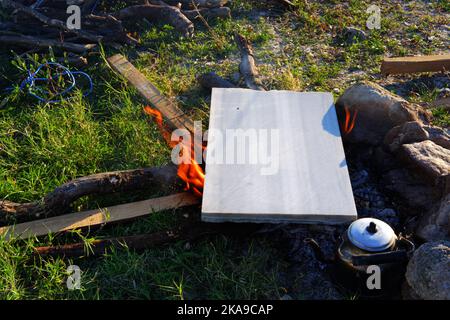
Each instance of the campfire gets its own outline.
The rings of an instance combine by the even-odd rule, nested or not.
[[[205,179],[204,169],[199,165],[195,159],[195,150],[193,142],[190,146],[184,145],[181,136],[179,141],[172,141],[172,136],[168,128],[164,126],[163,119],[161,112],[148,106],[144,106],[144,112],[153,117],[163,137],[171,148],[179,147],[179,162],[177,174],[186,184],[185,191],[191,191],[195,196],[201,197]],[[187,154],[191,155],[188,157],[184,156]]]
[[[353,129],[355,125],[356,117],[357,119],[358,110],[355,110],[352,115],[349,109],[345,106],[344,108],[345,114],[345,120],[343,124],[341,124],[341,128],[344,135],[348,135]]]

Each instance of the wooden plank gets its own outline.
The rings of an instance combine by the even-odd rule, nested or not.
[[[45,235],[49,233],[53,233],[87,227],[96,226],[104,224],[127,220],[143,216],[160,211],[198,204],[200,200],[190,193],[185,192],[163,197],[156,198],[125,204],[81,212],[74,213],[38,220],[0,228],[0,235],[4,235],[7,240],[11,238],[12,234],[16,238],[22,239],[37,236]]]
[[[450,70],[450,53],[445,55],[437,55],[421,56],[403,57],[385,58],[382,62],[381,68],[381,72],[383,75],[394,74],[412,73],[425,72],[437,72],[441,71]]]
[[[260,91],[244,89],[213,88],[212,96],[202,209],[202,220],[209,222],[258,222],[281,223],[287,222],[336,224],[349,222],[355,219],[357,215],[337,118],[333,102],[333,97],[330,93],[278,91]]]
[[[193,133],[194,131],[194,123],[185,113],[174,104],[162,95],[158,89],[121,54],[117,54],[107,59],[113,69],[119,73],[133,85],[137,89],[140,94],[144,96],[151,105],[151,107],[160,111],[170,129],[174,130],[177,129],[186,129]]]

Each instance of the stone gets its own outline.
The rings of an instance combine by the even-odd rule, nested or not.
[[[414,253],[408,264],[406,274],[406,280],[414,294],[425,300],[450,300],[450,241],[437,241],[426,243],[419,247]]]
[[[367,35],[366,34],[363,30],[353,27],[344,27],[342,34],[344,42],[349,45],[353,44],[357,42],[363,41],[367,39]]]
[[[402,145],[399,151],[403,159],[414,168],[428,181],[432,184],[446,187],[450,172],[450,150],[444,148],[427,139],[426,141]]]
[[[381,144],[388,131],[394,127],[409,121],[417,121],[421,122],[422,112],[419,106],[410,104],[402,98],[393,94],[380,86],[374,83],[367,81],[362,81],[348,88],[336,102],[336,109],[341,123],[345,123],[345,107],[353,116],[356,112],[356,118],[355,125],[352,131],[344,137],[346,140],[352,143],[362,143],[376,146]]]
[[[428,134],[429,140],[433,141],[433,142],[442,147],[450,150],[450,134],[449,134],[447,129],[439,128],[441,127],[429,126],[423,126],[424,130],[426,130]]]
[[[440,195],[436,189],[426,184],[420,179],[411,174],[406,168],[398,168],[386,172],[382,177],[382,181],[386,189],[394,193],[402,199],[407,205],[407,206],[417,210],[418,209],[422,210],[424,209],[428,210],[435,203],[439,200]]]
[[[403,124],[404,125],[397,126],[391,129],[386,135],[384,139],[384,144],[390,152],[395,152],[399,149],[401,145],[406,144],[423,141],[429,139],[429,134],[422,126],[419,122],[415,121],[411,121]]]
[[[401,167],[401,165],[398,160],[394,157],[394,155],[389,152],[385,151],[382,147],[376,147],[374,153],[374,155],[372,159],[374,160],[373,162],[378,172],[382,174],[394,169]]]
[[[405,280],[402,285],[401,290],[401,295],[403,300],[421,300],[420,296],[417,295],[412,289],[409,285],[407,281]]]
[[[426,140],[430,140],[444,148],[450,149],[450,135],[447,130],[436,126],[424,125],[417,121],[410,121],[389,130],[384,139],[383,144],[390,152],[396,152],[402,144],[408,144],[416,142],[420,142]]]
[[[424,214],[424,215],[419,222],[416,231],[416,235],[423,239],[427,241],[446,240],[450,240],[450,194],[449,194],[443,198],[439,204]]]

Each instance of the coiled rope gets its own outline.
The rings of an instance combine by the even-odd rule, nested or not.
[[[19,88],[23,92],[28,86],[28,93],[40,101],[47,103],[54,103],[61,102],[67,94],[76,88],[76,76],[80,75],[88,80],[89,85],[89,89],[83,93],[83,97],[85,97],[93,91],[93,82],[91,78],[87,73],[80,71],[72,71],[66,67],[56,62],[48,62],[38,66],[38,67],[34,73],[27,69],[28,77],[22,81]],[[52,66],[60,70],[47,77],[39,77],[38,75],[41,70]],[[62,78],[60,77],[65,77],[69,79],[64,83],[69,85],[64,88],[59,89],[59,91],[55,90],[54,85],[55,80]],[[39,82],[44,82],[48,84],[46,90],[43,85],[38,85]],[[51,100],[44,97],[45,94],[52,97]],[[53,92],[50,91],[50,85],[53,86]],[[62,97],[59,99],[52,99],[57,96]],[[72,99],[70,97],[65,100]]]

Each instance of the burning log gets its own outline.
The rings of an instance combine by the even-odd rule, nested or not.
[[[154,85],[150,82],[122,55],[118,54],[108,58],[108,61],[114,69],[127,79],[150,103],[155,109],[147,107],[143,110],[148,114],[155,117],[160,130],[164,138],[170,147],[175,147],[179,142],[172,142],[170,131],[178,129],[185,129],[191,133],[191,141],[195,142],[188,146],[179,144],[182,149],[180,151],[182,158],[184,153],[189,151],[191,155],[189,163],[184,162],[180,164],[177,172],[179,177],[186,182],[186,190],[191,189],[195,194],[200,196],[204,181],[204,175],[203,170],[195,160],[195,152],[203,152],[203,146],[193,138],[194,128],[193,121],[188,117],[179,108],[164,97]],[[168,121],[163,122],[164,118]]]
[[[255,90],[260,90],[265,91],[265,90],[260,81],[258,72],[253,54],[253,50],[251,45],[247,39],[236,32],[235,36],[235,40],[238,46],[241,56],[241,62],[239,66],[239,70],[243,77],[248,88]]]
[[[7,222],[11,219],[21,221],[38,217],[42,215],[49,216],[62,214],[69,211],[71,203],[84,196],[95,194],[97,195],[132,191],[147,188],[156,184],[171,186],[176,185],[179,181],[177,177],[177,168],[172,165],[168,165],[170,166],[110,172],[100,173],[75,179],[57,188],[52,192],[45,196],[42,202],[40,201],[29,203],[16,203],[4,200],[0,202],[0,222],[3,223]]]
[[[49,233],[54,233],[88,227],[93,227],[136,218],[160,211],[194,205],[199,203],[199,199],[190,193],[179,193],[168,196],[130,203],[93,210],[75,213],[13,225],[0,228],[0,235],[4,236],[7,241],[12,238],[19,239],[23,239],[45,235]]]
[[[180,146],[179,152],[180,162],[178,169],[177,174],[186,184],[185,191],[190,190],[197,196],[201,197],[204,184],[205,176],[203,169],[195,160],[195,152],[194,143],[187,145],[182,143],[171,141],[171,135],[169,130],[163,125],[163,116],[159,111],[146,106],[143,111],[154,118],[158,126],[161,133],[168,144],[171,148],[175,148],[176,146]],[[190,157],[188,158],[184,157],[185,152],[190,152]],[[203,147],[197,151],[203,152]]]

